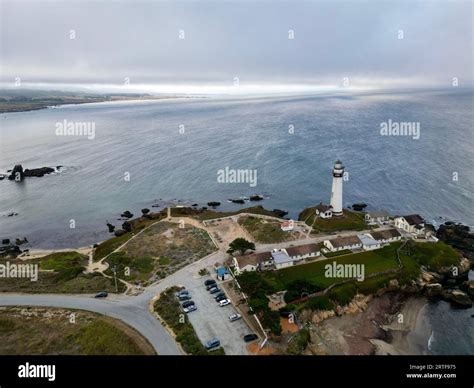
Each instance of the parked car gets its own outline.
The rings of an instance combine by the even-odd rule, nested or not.
[[[186,314],[187,313],[197,310],[197,308],[194,304],[192,305],[188,306],[190,307],[183,308],[183,310]]]
[[[215,285],[216,283],[216,281],[212,279],[209,279],[205,281],[204,284],[206,287],[211,285]]]
[[[243,337],[244,341],[246,342],[250,342],[258,339],[258,336],[257,335],[252,333],[253,334],[248,334]]]
[[[105,292],[98,292],[95,296],[95,298],[104,298],[108,296],[108,293],[104,291]]]
[[[196,304],[195,303],[195,302],[191,300],[187,301],[186,301],[182,303],[182,307],[185,308],[189,307]]]
[[[217,287],[215,287],[209,290],[210,294],[214,294],[219,292],[222,290]]]
[[[219,299],[217,298],[221,298],[221,300],[226,298],[226,294],[222,291],[218,293],[219,294],[214,295],[214,299],[217,300]]]
[[[178,298],[183,295],[188,295],[190,294],[189,290],[183,289],[179,291],[175,294]]]
[[[219,302],[219,306],[221,307],[231,304],[231,301],[228,299],[224,299],[220,301]]]
[[[207,350],[211,350],[212,349],[220,346],[220,340],[216,338],[213,339],[206,342],[205,347]]]
[[[208,291],[213,288],[217,287],[217,285],[218,284],[214,283],[213,284],[206,286],[206,290],[208,290]]]
[[[178,297],[179,301],[184,301],[191,300],[191,295],[187,294],[183,294],[179,296]]]
[[[241,315],[237,313],[231,315],[230,314],[229,319],[231,322],[241,319]]]

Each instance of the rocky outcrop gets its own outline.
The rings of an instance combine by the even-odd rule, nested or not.
[[[289,212],[279,209],[273,209],[273,211],[272,211],[276,216],[281,218],[285,217],[288,213]]]
[[[106,224],[108,228],[109,233],[113,233],[115,229],[115,226],[114,225],[109,223],[108,221],[107,224]]]
[[[443,298],[451,302],[451,304],[457,307],[464,308],[468,308],[472,307],[472,301],[470,297],[465,293],[463,291],[457,290],[445,290],[443,293]]]
[[[127,233],[126,231],[122,229],[117,229],[119,230],[115,230],[114,235],[117,237],[119,237]]]
[[[8,245],[0,246],[0,257],[15,257],[22,253],[21,249],[16,245],[10,244]]]
[[[264,197],[259,195],[252,195],[254,196],[250,196],[250,201],[260,201],[264,199]]]
[[[146,208],[142,209],[141,210],[141,211],[143,215],[147,215],[150,211],[150,209]]]
[[[131,232],[132,230],[132,223],[129,221],[124,221],[122,225],[122,229],[126,231],[127,232]]]
[[[22,181],[26,177],[42,177],[45,175],[55,172],[55,168],[49,167],[44,167],[31,169],[27,169],[23,170],[23,168],[21,164],[15,165],[11,172],[11,173],[8,177],[9,180]],[[60,167],[62,166],[57,166]]]
[[[28,241],[26,237],[22,238],[24,239],[16,238],[15,244],[17,245],[21,245],[27,243],[28,243]]]
[[[24,176],[27,177],[42,177],[45,175],[55,172],[55,169],[50,167],[40,167],[42,168],[30,169],[25,169],[24,172]]]
[[[245,200],[243,199],[230,199],[229,201],[233,202],[231,203],[241,204],[245,204]]]
[[[121,215],[121,217],[126,218],[132,218],[133,216],[133,214],[128,210],[124,211]]]
[[[367,207],[367,204],[363,203],[356,203],[352,205],[352,209],[356,211],[361,211]]]
[[[22,165],[15,165],[13,169],[12,168],[11,173],[8,177],[9,181],[10,180],[22,181],[24,178],[24,173]]]
[[[221,203],[216,201],[210,201],[212,202],[208,202],[207,205],[211,207],[216,207],[221,205]]]
[[[461,224],[456,224],[451,222],[447,222],[440,226],[436,234],[437,238],[446,243],[461,251],[467,258],[474,262],[474,233],[471,232],[469,227]]]

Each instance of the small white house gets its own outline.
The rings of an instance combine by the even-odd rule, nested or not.
[[[377,211],[369,212],[365,214],[365,221],[370,225],[378,224],[381,225],[385,225],[389,223],[390,221],[390,217],[389,213],[383,210],[379,211]]]
[[[290,221],[286,221],[282,222],[280,226],[281,230],[286,232],[288,231],[292,231],[294,228],[294,221],[292,220],[288,220]]]
[[[424,233],[424,224],[425,222],[422,217],[417,214],[402,216],[395,218],[395,226],[399,229],[401,229],[407,232],[419,235]]]
[[[378,241],[383,244],[389,243],[400,240],[402,236],[398,230],[394,228],[383,230],[382,230],[370,233],[371,237],[377,241]]]
[[[264,252],[262,253],[254,253],[247,255],[233,257],[233,263],[236,273],[239,274],[243,272],[251,271],[264,270],[273,265],[273,260],[271,252]]]
[[[346,237],[341,237],[329,240],[324,240],[324,246],[331,252],[344,250],[348,249],[349,250],[362,248],[362,243],[360,239],[356,236],[348,236]]]
[[[332,206],[328,205],[325,205],[321,203],[315,207],[315,211],[316,215],[317,216],[324,219],[331,218],[332,216]]]
[[[362,242],[362,248],[365,250],[372,250],[377,249],[381,247],[381,242],[378,241],[374,239],[369,235],[364,234],[362,235],[358,235],[359,240]]]
[[[280,250],[282,251],[275,251],[271,253],[276,270],[289,267],[294,265],[297,260],[295,260],[288,256],[284,250]]]
[[[289,247],[284,249],[288,256],[295,260],[302,260],[307,258],[320,256],[320,250],[317,244],[311,243],[313,244],[306,244],[297,246]]]

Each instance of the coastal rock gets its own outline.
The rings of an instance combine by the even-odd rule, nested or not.
[[[19,214],[15,212],[11,212],[13,213],[9,213],[7,216],[7,217],[11,217],[16,216]]]
[[[24,172],[24,176],[27,177],[42,177],[47,174],[49,174],[55,172],[55,169],[50,167],[40,167],[42,168],[30,169],[25,169]]]
[[[194,207],[197,207],[198,205],[199,204],[195,203],[190,206]]]
[[[211,207],[216,207],[221,205],[221,203],[216,201],[210,201],[212,202],[208,202],[207,205]]]
[[[264,197],[259,195],[252,195],[254,196],[250,196],[250,201],[260,201],[264,199]]]
[[[11,173],[8,178],[10,180],[22,181],[24,177],[24,173],[22,165],[21,164],[19,165],[15,165],[13,169],[12,168]]]
[[[312,319],[311,319],[313,323],[317,324],[327,319],[335,316],[336,314],[334,310],[329,310],[327,311],[317,311],[313,314]]]
[[[472,307],[472,301],[470,297],[465,293],[461,291],[457,290],[453,290],[451,291],[447,291],[444,293],[444,297],[454,305],[458,307],[464,308],[468,308]]]
[[[368,206],[366,205],[368,204],[362,203],[356,203],[352,205],[352,209],[356,211],[361,211]]]
[[[147,215],[150,211],[150,209],[146,208],[142,209],[141,210],[141,211],[143,215]]]
[[[122,229],[126,231],[127,232],[131,232],[132,230],[132,226],[131,222],[127,221],[124,221],[122,225]]]
[[[243,199],[230,199],[229,201],[233,202],[231,203],[241,204],[245,204],[245,200]]]
[[[464,225],[460,224],[456,224],[452,222],[447,222],[438,228],[436,235],[437,238],[446,243],[461,251],[467,258],[474,262],[474,233],[471,232],[469,226]]]
[[[115,229],[115,226],[114,225],[107,222],[107,225],[109,233],[113,233]]]
[[[114,234],[117,237],[119,237],[127,233],[126,231],[122,229],[119,229],[115,231]]]
[[[282,218],[288,214],[288,212],[280,209],[273,209],[273,211],[272,212],[278,217]]]
[[[10,244],[11,245],[1,246],[0,247],[0,257],[15,257],[22,253],[21,248],[20,250],[19,246]]]
[[[129,211],[128,210],[124,211],[121,215],[121,217],[128,218],[132,218],[133,216],[133,214]]]
[[[443,288],[441,284],[439,283],[434,283],[430,284],[427,284],[425,289],[426,291],[426,295],[429,297],[435,297],[440,296],[443,292]]]
[[[2,244],[5,245],[10,244],[10,239],[6,238],[8,239],[2,239]]]
[[[27,243],[28,243],[28,241],[26,237],[25,237],[22,239],[17,238],[15,242],[16,245],[21,245]]]

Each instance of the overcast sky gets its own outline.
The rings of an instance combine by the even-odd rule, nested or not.
[[[220,1],[113,1],[1,1],[1,38],[2,84],[13,84],[16,77],[20,77],[23,84],[93,84],[122,86],[128,76],[130,87],[148,85],[165,85],[178,91],[206,85],[232,87],[236,76],[243,87],[290,84],[297,87],[339,86],[347,76],[350,86],[364,87],[449,86],[453,77],[458,77],[461,85],[472,84],[473,14],[472,1],[304,1],[279,2],[257,1],[224,2]],[[294,30],[294,39],[289,39],[289,30]],[[179,39],[180,30],[184,31],[184,39]],[[399,30],[403,30],[403,39],[399,39]],[[70,39],[71,29],[75,34],[75,39]]]

